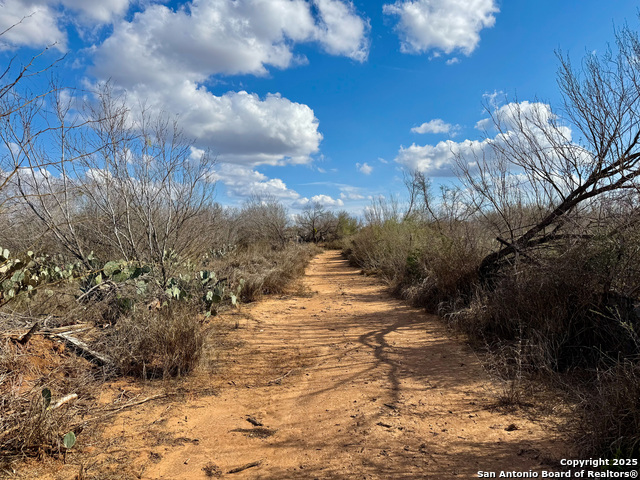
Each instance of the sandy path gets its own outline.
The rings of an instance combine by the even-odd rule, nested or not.
[[[238,333],[247,344],[232,350],[219,374],[210,380],[218,392],[216,396],[201,396],[176,404],[150,405],[115,422],[130,439],[127,451],[136,450],[143,479],[189,479],[206,478],[203,466],[216,464],[225,478],[286,479],[369,479],[474,478],[478,470],[540,470],[542,461],[561,449],[562,442],[539,422],[533,422],[517,414],[503,414],[487,407],[495,400],[494,387],[467,346],[451,338],[438,320],[389,297],[378,280],[360,274],[341,259],[338,252],[328,251],[313,259],[303,280],[313,295],[267,299],[243,308],[250,318]],[[264,424],[263,430],[248,432],[233,430],[253,428],[246,418],[250,415]],[[259,460],[261,465],[228,475],[229,470]],[[518,429],[504,430],[513,423]]]

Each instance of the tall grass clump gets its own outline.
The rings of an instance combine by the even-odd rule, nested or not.
[[[220,276],[224,276],[232,282],[239,282],[242,278],[242,288],[240,292],[240,298],[246,302],[254,301],[268,294],[283,294],[293,280],[303,275],[306,267],[311,259],[322,250],[314,244],[308,243],[301,244],[290,243],[281,248],[275,248],[267,244],[256,244],[239,249],[227,258],[216,259],[212,263],[212,267],[218,271]]]
[[[425,242],[426,235],[416,226],[407,222],[399,222],[395,220],[389,220],[383,223],[365,226],[361,231],[350,239],[346,250],[349,260],[352,264],[361,268],[367,273],[378,274],[390,283],[395,285],[400,284],[406,273],[407,260],[411,252],[418,251],[420,246]]]
[[[484,343],[491,344],[518,343],[525,346],[526,365],[533,370],[543,369],[559,372],[577,368],[595,368],[610,362],[611,358],[627,358],[639,353],[634,336],[639,324],[631,299],[618,288],[624,287],[634,289],[633,285],[640,285],[639,279],[608,262],[605,257],[611,254],[611,240],[599,244],[594,240],[587,245],[580,243],[567,247],[560,252],[547,252],[534,263],[524,262],[503,272],[488,284],[476,283],[474,294],[468,304],[444,316],[451,324]],[[620,263],[628,260],[621,256]]]
[[[637,359],[627,359],[617,362],[610,368],[598,371],[594,379],[588,383],[588,388],[580,387],[579,392],[579,416],[574,420],[575,436],[580,452],[584,455],[600,454],[607,458],[640,458],[640,452],[640,374],[640,368]]]
[[[170,303],[157,309],[142,309],[132,315],[120,320],[113,335],[108,339],[108,349],[117,361],[120,372],[145,378],[180,376],[187,374],[197,366],[202,354],[207,334],[198,315],[198,310],[191,305],[177,302]]]
[[[417,305],[425,306],[432,311],[448,311],[452,308],[449,304],[468,300],[477,271],[477,266],[482,253],[477,242],[470,236],[469,225],[459,225],[446,232],[429,222],[415,218],[408,218],[402,221],[394,219],[366,226],[349,239],[344,252],[352,264],[361,268],[366,273],[378,274],[392,286],[395,292]]]

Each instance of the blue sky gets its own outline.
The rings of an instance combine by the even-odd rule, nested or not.
[[[138,99],[180,116],[187,135],[195,139],[196,148],[210,148],[216,155],[217,200],[224,204],[239,205],[251,194],[268,194],[278,197],[295,212],[311,201],[358,214],[377,195],[403,194],[402,169],[420,169],[437,184],[451,182],[452,153],[484,138],[476,124],[484,118],[483,101],[494,92],[504,92],[511,101],[537,101],[560,108],[561,100],[556,82],[556,49],[568,53],[575,62],[591,52],[603,52],[614,37],[614,26],[638,27],[637,2],[624,0],[596,1],[399,0],[395,2],[327,0],[195,0],[191,2],[139,0],[0,0],[0,31],[24,19],[0,38],[0,62],[4,63],[14,56],[23,61],[49,44],[56,44],[47,55],[52,60],[67,53],[54,72],[69,86],[86,87],[108,79],[118,88],[126,89],[133,106]]]

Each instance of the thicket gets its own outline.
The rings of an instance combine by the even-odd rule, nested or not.
[[[108,84],[89,92],[77,92],[52,83],[48,91],[32,93],[24,85],[24,80],[53,65],[40,65],[40,55],[25,65],[12,64],[0,77],[0,431],[0,456],[6,461],[18,455],[62,454],[72,446],[71,435],[82,431],[78,416],[87,416],[95,401],[95,383],[115,374],[147,379],[183,376],[198,366],[217,314],[222,310],[259,298],[263,294],[280,293],[301,273],[318,248],[300,240],[308,240],[306,226],[293,220],[284,206],[273,198],[255,196],[238,209],[223,207],[213,201],[215,159],[207,152],[200,152],[183,133],[177,120],[153,108],[129,109],[125,94],[114,92]],[[320,238],[318,222],[311,231],[317,242],[335,232],[324,227]],[[313,207],[327,222],[335,214]]]
[[[617,31],[615,47],[601,56],[589,55],[576,67],[561,52],[558,80],[564,100],[562,117],[541,102],[491,101],[485,107],[492,123],[479,147],[454,151],[458,183],[435,194],[424,174],[417,171],[407,175],[409,200],[403,209],[393,202],[376,201],[369,208],[366,225],[350,241],[344,251],[354,264],[385,277],[400,295],[437,313],[488,351],[513,378],[520,379],[528,374],[547,375],[567,385],[580,406],[576,440],[585,455],[634,458],[640,454],[640,310],[640,217],[638,208],[640,161],[640,41],[636,33],[627,28]]]

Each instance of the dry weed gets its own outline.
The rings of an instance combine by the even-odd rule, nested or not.
[[[207,334],[203,327],[197,308],[187,302],[172,302],[158,310],[141,309],[129,316],[120,320],[114,332],[107,338],[105,347],[111,357],[115,359],[121,373],[130,374],[144,378],[180,376],[188,373],[197,366],[202,354]]]

